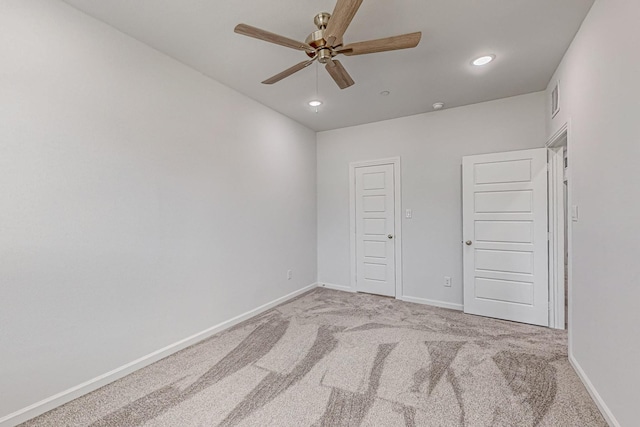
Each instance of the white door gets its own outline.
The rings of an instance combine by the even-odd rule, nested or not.
[[[395,254],[394,243],[395,225],[394,164],[359,167],[355,168],[355,225],[356,247],[356,291],[388,296],[395,296]]]
[[[548,250],[547,217],[547,149],[538,149],[463,157],[463,215],[464,309],[465,313],[480,315],[539,325],[548,326]]]

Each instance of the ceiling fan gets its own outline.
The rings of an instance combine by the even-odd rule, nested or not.
[[[306,39],[304,43],[245,24],[239,24],[233,29],[236,33],[295,49],[304,51],[310,59],[301,62],[281,72],[262,82],[264,84],[273,84],[309,66],[316,60],[323,64],[330,75],[340,88],[344,89],[354,84],[353,80],[341,63],[333,58],[339,54],[350,56],[417,47],[423,33],[419,32],[343,45],[343,35],[364,0],[338,0],[332,15],[323,11],[314,17],[314,22],[318,29],[310,34]]]

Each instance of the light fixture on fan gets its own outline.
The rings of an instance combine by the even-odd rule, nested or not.
[[[473,66],[483,66],[488,64],[493,61],[496,57],[496,56],[492,54],[493,55],[487,55],[479,57],[472,61]]]

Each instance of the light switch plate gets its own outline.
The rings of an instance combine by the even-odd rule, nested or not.
[[[578,206],[576,205],[572,205],[572,221],[574,222],[578,222],[579,217],[578,212]]]
[[[405,217],[408,219],[411,219],[412,217],[412,210],[410,209],[406,209]]]

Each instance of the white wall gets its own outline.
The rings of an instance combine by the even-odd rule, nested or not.
[[[60,2],[48,0],[2,0],[0,8],[0,418],[230,318],[316,282],[316,153],[314,132],[200,74]],[[293,280],[286,281],[286,269],[293,269]]]
[[[349,240],[349,193],[348,170],[350,162],[397,156],[401,156],[403,209],[413,209],[413,219],[403,219],[402,227],[404,296],[458,305],[462,304],[462,283],[461,158],[465,155],[517,150],[545,146],[545,95],[541,92],[512,98],[348,128],[318,133],[318,282],[348,287],[350,283]],[[451,276],[453,280],[452,288],[443,287],[444,276]]]
[[[579,221],[573,224],[572,308],[569,321],[572,357],[609,410],[611,422],[624,426],[637,426],[640,418],[640,370],[638,366],[640,359],[640,311],[638,307],[640,299],[640,166],[640,2],[628,0],[597,0],[581,28],[549,86],[548,94],[558,79],[561,85],[561,110],[554,120],[547,121],[549,137],[570,120],[569,150],[573,203],[579,207]]]

